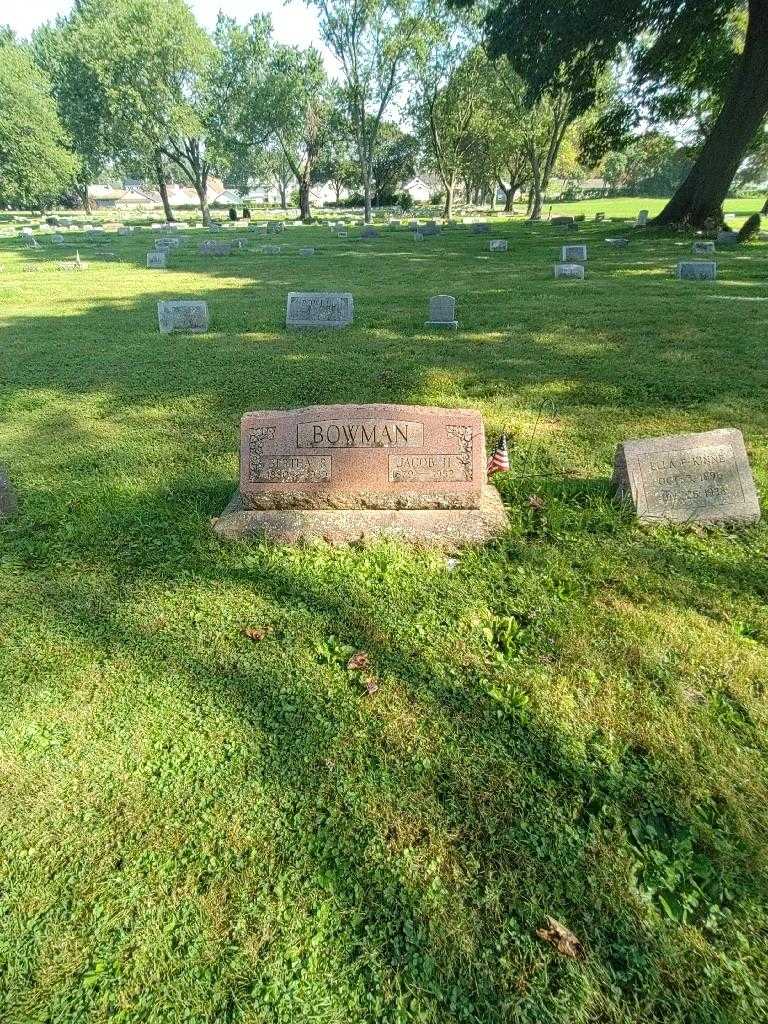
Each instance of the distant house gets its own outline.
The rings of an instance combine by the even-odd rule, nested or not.
[[[430,186],[430,183],[420,176],[416,176],[407,182],[403,183],[400,190],[410,195],[412,200],[417,203],[425,203],[429,201],[433,193],[439,190]]]

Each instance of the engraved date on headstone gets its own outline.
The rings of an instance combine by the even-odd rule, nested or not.
[[[638,461],[647,504],[647,514],[662,516],[672,510],[696,512],[702,509],[742,504],[745,499],[733,450],[730,445],[724,444],[649,454]]]

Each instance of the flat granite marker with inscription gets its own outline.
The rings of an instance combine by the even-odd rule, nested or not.
[[[159,327],[161,333],[183,332],[198,333],[208,332],[209,318],[207,303],[201,300],[170,300],[157,302]]]
[[[697,240],[692,243],[692,251],[694,255],[704,255],[715,254],[716,250],[715,241]]]
[[[713,261],[691,260],[693,261],[682,261],[677,264],[676,276],[680,279],[699,280],[716,280],[717,272],[717,263]]]
[[[613,480],[617,498],[631,500],[640,522],[698,523],[702,524],[731,523],[752,524],[760,519],[759,502],[742,435],[738,429],[726,428],[705,432],[625,441],[617,448]]]
[[[167,251],[151,251],[146,254],[146,267],[149,269],[167,269]]]
[[[582,264],[568,263],[559,263],[554,265],[554,274],[555,278],[569,278],[584,279],[585,275],[585,269]]]
[[[489,243],[489,252],[508,252],[508,240],[491,240]]]
[[[561,247],[561,261],[564,263],[570,263],[580,261],[587,262],[587,246],[584,244],[572,244]]]
[[[286,327],[313,328],[334,328],[345,327],[353,322],[354,302],[352,293],[332,293],[290,292],[287,297],[286,320]]]
[[[282,411],[246,413],[241,423],[240,486],[225,512],[212,523],[219,536],[232,540],[261,534],[284,543],[321,537],[334,543],[386,536],[436,545],[482,543],[506,529],[506,516],[498,492],[487,484],[485,438],[482,419],[478,411],[381,404],[318,406]]]

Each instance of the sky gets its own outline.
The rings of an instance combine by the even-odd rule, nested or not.
[[[281,0],[188,0],[199,22],[209,30],[214,27],[219,10],[241,22],[249,20],[254,14],[268,12],[272,17],[275,38],[280,42],[305,47],[313,44],[324,53],[329,64],[327,52],[320,39],[316,11],[299,0],[291,0],[287,4]],[[19,37],[26,38],[38,26],[54,19],[57,15],[69,13],[73,0],[28,0],[5,5],[4,0],[0,0],[0,24],[9,24]]]

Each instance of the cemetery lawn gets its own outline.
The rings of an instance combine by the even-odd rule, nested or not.
[[[86,272],[55,272],[55,261],[70,255],[39,232],[40,250],[0,238],[0,457],[19,493],[20,515],[0,525],[0,1013],[3,1024],[346,1024],[752,1022],[768,1017],[768,713],[768,526],[732,531],[641,527],[611,500],[609,482],[615,445],[622,439],[731,426],[742,429],[764,504],[768,493],[768,242],[718,254],[718,282],[677,282],[670,270],[690,253],[692,239],[587,222],[576,234],[501,219],[482,237],[460,227],[420,242],[384,226],[378,240],[338,239],[322,227],[288,229],[276,258],[249,251],[218,260],[196,255],[203,232],[188,232],[168,271],[146,271],[149,229],[97,246],[74,234]],[[247,410],[330,403],[379,401],[479,408],[491,441],[506,426],[512,441],[512,472],[495,478],[509,511],[510,530],[500,541],[457,557],[390,544],[335,550],[221,543],[208,526],[236,487],[239,418]],[[355,326],[338,332],[287,332],[282,325],[288,290],[350,290],[355,296]],[[212,313],[210,334],[159,336],[155,302],[174,297],[205,299]],[[559,245],[572,239],[590,246],[585,282],[552,280]],[[454,334],[424,329],[429,295],[455,294],[460,327]],[[576,933],[585,955],[571,958],[537,935],[551,917]],[[365,651],[380,689],[370,696],[347,661]],[[634,215],[644,200],[580,205]],[[603,239],[629,232],[630,249],[611,251]],[[489,254],[490,238],[508,238],[509,253]]]

